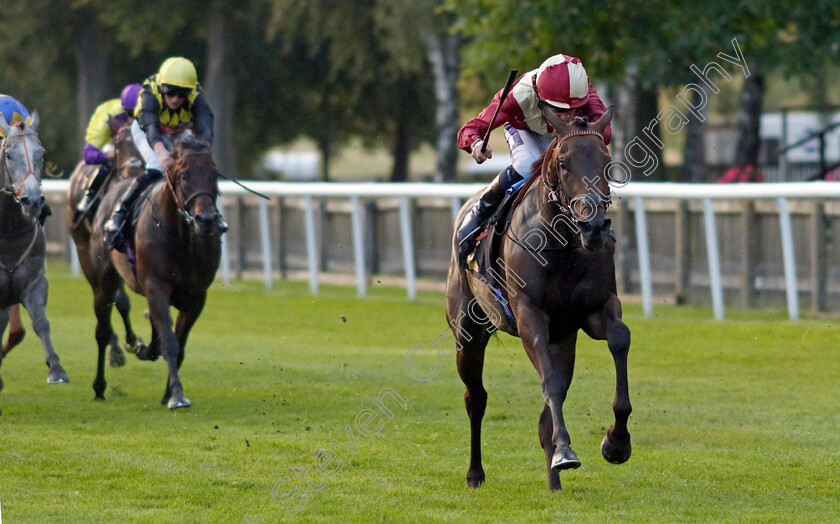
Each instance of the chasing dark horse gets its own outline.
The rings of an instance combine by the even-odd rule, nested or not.
[[[4,136],[0,150],[0,262],[0,337],[9,321],[9,308],[22,303],[30,315],[34,330],[42,342],[49,370],[47,383],[63,383],[70,381],[53,346],[50,335],[50,325],[45,312],[48,295],[48,285],[45,273],[46,242],[44,233],[38,219],[42,209],[41,180],[44,158],[44,150],[37,136],[39,121],[38,113],[33,111],[31,124],[9,125],[0,113],[0,127]],[[7,355],[7,348],[0,350],[0,364]],[[0,377],[0,391],[4,385]]]
[[[112,121],[108,121],[115,150],[115,165],[116,173],[112,174],[110,183],[103,184],[89,212],[74,222],[74,212],[78,203],[82,199],[89,181],[99,167],[80,161],[71,175],[68,195],[67,214],[70,234],[76,246],[80,265],[88,281],[92,283],[97,279],[91,259],[91,230],[96,217],[95,213],[97,204],[110,186],[122,180],[133,178],[144,172],[144,162],[133,141],[130,125],[119,125]],[[135,353],[144,347],[142,339],[134,333],[129,317],[130,301],[121,283],[115,298],[115,304],[123,320],[125,328],[125,350]],[[114,333],[110,341],[109,364],[115,367],[125,365],[125,356]]]
[[[447,317],[458,345],[457,368],[466,388],[465,403],[471,426],[471,456],[467,479],[469,486],[478,487],[486,479],[481,460],[481,424],[488,398],[482,379],[485,348],[492,331],[498,329],[521,338],[526,353],[539,374],[545,405],[539,418],[538,433],[547,461],[549,489],[561,489],[559,471],[580,467],[563,419],[563,404],[573,377],[577,331],[582,330],[593,339],[606,340],[615,364],[617,385],[613,409],[616,420],[602,441],[601,452],[606,460],[617,465],[628,460],[632,449],[626,423],[631,412],[627,375],[627,358],[631,333],[622,320],[621,304],[615,291],[614,240],[610,234],[610,220],[605,217],[611,191],[604,171],[611,159],[602,135],[613,114],[612,107],[594,125],[579,117],[569,125],[550,115],[545,116],[558,135],[533,169],[533,183],[522,189],[526,194],[512,212],[512,219],[499,251],[499,287],[506,288],[515,326],[492,308],[496,301],[491,290],[476,273],[460,268],[457,259],[458,245],[454,245],[447,285]],[[475,196],[460,211],[456,225],[474,202]]]
[[[220,262],[221,240],[216,203],[219,173],[213,161],[208,143],[189,137],[175,143],[172,154],[174,161],[163,180],[154,185],[137,203],[133,214],[136,218],[133,228],[133,262],[124,254],[105,246],[103,226],[130,181],[126,180],[110,189],[101,204],[91,231],[90,253],[95,279],[91,282],[94,292],[94,307],[97,318],[96,337],[99,350],[96,377],[93,384],[96,398],[103,399],[106,386],[104,374],[104,354],[113,333],[110,318],[115,295],[123,281],[135,292],[147,298],[152,329],[152,339],[148,347],[141,348],[136,355],[143,360],[155,360],[162,355],[168,367],[169,372],[162,403],[173,409],[189,407],[192,402],[185,396],[178,372],[184,358],[187,337],[205,304],[207,289],[213,281]],[[170,305],[179,310],[173,332]]]

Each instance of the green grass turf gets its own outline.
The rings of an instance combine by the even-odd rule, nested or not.
[[[164,362],[141,362],[129,354],[125,368],[108,368],[106,401],[94,402],[91,383],[95,373],[94,321],[89,288],[63,267],[51,265],[49,314],[54,343],[73,382],[47,386],[41,348],[30,326],[25,341],[2,362],[5,389],[0,395],[0,510],[5,523],[48,522],[242,522],[261,514],[260,521],[433,522],[617,522],[827,522],[840,520],[840,446],[837,439],[840,391],[839,319],[786,321],[783,312],[728,312],[728,322],[713,322],[709,309],[657,307],[654,319],[643,319],[637,305],[626,306],[625,318],[633,333],[630,360],[632,459],[621,467],[608,464],[600,457],[599,444],[612,419],[615,368],[605,344],[580,337],[575,378],[565,406],[566,419],[582,468],[561,474],[562,492],[547,492],[544,457],[535,432],[542,402],[537,376],[516,339],[502,335],[490,342],[484,375],[489,398],[483,436],[486,484],[476,491],[466,487],[469,429],[454,361],[444,361],[438,375],[423,383],[408,376],[403,359],[410,347],[423,343],[413,362],[418,371],[432,369],[436,359],[431,340],[446,328],[441,293],[422,293],[416,302],[405,301],[403,289],[374,287],[367,299],[356,299],[354,288],[324,287],[320,296],[309,296],[305,284],[280,282],[269,292],[256,282],[213,285],[204,313],[190,336],[181,376],[193,408],[172,412],[158,404],[166,377]],[[386,386],[395,389],[407,403],[405,410],[385,397],[394,414],[374,437],[361,436],[353,421]],[[327,479],[315,471],[316,452],[324,447],[336,451],[344,466]],[[276,490],[279,497],[299,487],[309,498],[295,518],[285,514],[299,499],[279,502],[272,498],[272,486],[287,475],[291,480]],[[334,438],[346,443],[345,425],[352,426],[359,452],[353,454],[330,443]],[[143,300],[132,295],[137,329],[147,339]],[[296,479],[293,468],[307,469],[320,492]]]

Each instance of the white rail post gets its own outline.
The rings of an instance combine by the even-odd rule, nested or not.
[[[353,235],[354,257],[355,266],[357,281],[357,290],[360,297],[366,296],[366,271],[364,253],[364,233],[362,221],[362,209],[359,196],[352,196],[350,199],[352,206],[352,213],[351,218]]]
[[[414,253],[413,237],[411,227],[411,221],[408,198],[402,195],[399,199],[399,204],[400,222],[403,254],[405,269],[406,283],[408,298],[412,300],[416,298],[416,284],[415,280],[416,276]]]
[[[456,197],[451,197],[451,207],[452,219],[453,223],[456,223],[457,216],[459,212],[462,205],[460,198]],[[456,224],[456,228],[459,225]]]
[[[311,195],[304,197],[304,213],[307,255],[309,271],[309,277],[310,291],[313,295],[318,293],[318,256],[316,238],[314,208],[313,199]]]
[[[635,214],[635,224],[640,275],[640,283],[644,317],[650,317],[653,315],[653,296],[651,270],[649,244],[644,203],[642,197],[634,196]]]
[[[779,209],[779,216],[785,278],[786,294],[789,318],[796,321],[799,317],[798,290],[795,257],[791,217],[787,199],[781,196],[777,201]]]
[[[269,221],[269,213],[268,202],[261,198],[259,201],[259,210],[260,230],[263,266],[264,276],[266,289],[271,289],[273,284],[272,273],[272,256],[271,235]]]
[[[81,273],[81,268],[75,243],[72,237],[68,235],[69,247],[69,251],[71,266],[72,275],[78,277]]]
[[[720,263],[715,215],[711,200],[707,198],[703,199],[704,221],[706,243],[710,282],[711,294],[715,320],[724,320],[724,305]]]
[[[222,277],[224,284],[230,284],[231,280],[231,273],[230,260],[228,236],[227,234],[223,234],[221,240],[221,257]],[[217,199],[217,206],[220,214],[224,215],[224,209],[223,198],[219,197]]]

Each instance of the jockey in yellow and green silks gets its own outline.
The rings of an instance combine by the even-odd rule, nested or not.
[[[126,246],[121,234],[131,205],[147,185],[163,176],[163,172],[172,165],[173,161],[169,151],[178,137],[190,134],[212,145],[214,117],[198,81],[196,69],[190,60],[182,57],[172,57],[163,62],[158,73],[149,77],[143,84],[135,111],[135,119],[131,128],[135,144],[146,162],[146,172],[136,178],[124,195],[109,221],[105,224],[106,240],[115,249],[122,252]],[[226,231],[226,224],[219,225]]]
[[[101,165],[90,181],[83,197],[78,204],[74,213],[74,222],[81,220],[92,208],[94,198],[107,179],[113,168],[114,153],[109,122],[131,123],[141,88],[141,84],[130,84],[123,88],[120,98],[115,98],[102,103],[95,110],[90,120],[86,131],[83,158],[86,164],[93,165]]]

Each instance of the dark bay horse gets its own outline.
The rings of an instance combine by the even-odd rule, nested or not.
[[[31,124],[9,125],[0,114],[0,127],[4,136],[0,150],[0,252],[0,337],[4,332],[9,319],[9,308],[22,303],[31,317],[34,331],[42,341],[49,371],[47,378],[47,383],[64,383],[70,381],[53,346],[50,335],[50,325],[45,312],[48,295],[48,285],[45,274],[46,245],[44,232],[38,220],[44,201],[41,192],[41,179],[45,152],[37,136],[39,121],[38,113],[33,111]],[[0,351],[0,365],[8,353],[5,349]],[[0,391],[4,384],[0,378]]]
[[[90,165],[81,160],[71,175],[68,195],[67,214],[70,234],[76,245],[77,253],[83,272],[91,284],[97,279],[91,259],[91,234],[92,226],[98,215],[91,214],[74,224],[73,219],[75,209],[85,192],[90,179],[100,167],[96,165]],[[128,124],[121,125],[112,121],[108,121],[115,150],[116,173],[112,173],[108,181],[99,189],[100,197],[106,193],[110,185],[123,180],[132,179],[144,172],[144,162],[135,144]],[[115,298],[115,304],[125,326],[125,346],[127,351],[135,353],[144,347],[142,339],[134,333],[130,320],[130,300],[121,283]],[[109,364],[115,367],[125,365],[125,356],[118,342],[116,334],[113,334],[110,343]]]
[[[594,125],[579,117],[570,125],[551,115],[545,116],[558,135],[534,167],[533,182],[527,187],[519,205],[513,209],[512,221],[500,247],[497,288],[506,288],[515,327],[498,310],[497,302],[488,286],[476,273],[460,268],[457,260],[458,246],[454,244],[447,285],[447,317],[458,345],[457,368],[466,388],[465,403],[471,426],[471,458],[467,478],[468,486],[477,487],[486,479],[481,460],[481,424],[488,398],[482,380],[485,346],[495,328],[521,338],[526,353],[539,374],[545,403],[537,428],[547,462],[549,489],[561,489],[558,471],[580,467],[565,426],[562,407],[573,375],[577,334],[581,329],[593,339],[606,340],[615,363],[617,387],[613,408],[616,420],[602,441],[601,452],[606,460],[617,465],[629,459],[632,449],[626,423],[631,412],[627,375],[627,358],[631,333],[622,320],[621,304],[617,296],[614,261],[614,240],[610,234],[610,221],[605,216],[610,190],[605,170],[611,159],[602,135],[613,114],[612,107]],[[476,197],[472,198],[461,210],[455,224],[459,224]]]
[[[168,365],[169,374],[162,402],[172,410],[192,405],[184,393],[178,372],[183,361],[187,338],[205,303],[207,290],[214,278],[220,262],[221,240],[216,203],[219,173],[213,161],[208,143],[189,137],[175,143],[173,150],[174,164],[168,169],[164,180],[157,183],[138,202],[134,215],[138,217],[133,235],[136,270],[125,254],[109,249],[104,242],[103,225],[125,189],[125,183],[115,185],[104,198],[91,232],[91,258],[96,279],[91,283],[94,290],[94,306],[97,318],[96,338],[99,348],[97,374],[93,384],[96,398],[103,398],[106,385],[104,374],[104,350],[112,335],[110,320],[111,307],[120,284],[123,280],[131,289],[147,298],[152,326],[152,339],[149,346],[138,351],[137,356],[144,360],[156,360],[161,354]],[[170,305],[179,310],[173,332]]]

